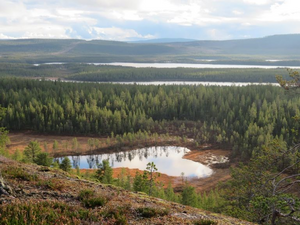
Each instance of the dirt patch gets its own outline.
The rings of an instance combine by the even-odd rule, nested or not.
[[[186,154],[184,157],[186,159],[192,160],[196,162],[199,162],[206,165],[210,165],[218,163],[224,163],[229,161],[228,156],[230,155],[230,151],[226,150],[218,149],[213,149],[211,150],[200,150],[202,151],[196,150],[192,151]]]

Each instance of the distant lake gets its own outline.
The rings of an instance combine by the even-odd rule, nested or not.
[[[89,63],[87,64],[98,65],[105,65],[118,66],[122,66],[140,68],[145,68],[149,67],[156,68],[256,68],[267,69],[286,68],[290,68],[299,69],[300,67],[300,66],[283,66],[255,65],[239,65],[219,64],[201,64],[181,63],[131,63],[115,62],[113,63]]]
[[[105,83],[124,84],[128,84],[147,85],[195,85],[214,86],[238,86],[257,85],[272,85],[279,86],[279,84],[277,83],[261,83],[233,82],[213,82],[189,81],[151,81],[149,82],[96,82],[99,83]]]
[[[204,64],[182,63],[137,63],[119,62],[116,62],[112,63],[86,63],[84,64],[96,65],[100,65],[121,66],[127,67],[144,68],[195,68],[255,68],[268,69],[285,68],[300,69],[300,66],[285,66],[255,65],[241,65],[219,64]],[[46,65],[57,65],[68,64],[64,62],[53,62],[51,63],[32,64],[35,66]],[[281,60],[273,60],[269,59],[271,60],[265,60],[271,62],[277,62]],[[206,62],[210,61],[214,61],[212,60],[206,60]]]
[[[169,146],[158,146],[156,147],[143,148],[125,152],[114,153],[108,154],[90,155],[84,156],[69,156],[74,168],[78,165],[81,169],[93,168],[97,168],[97,165],[103,161],[101,160],[109,160],[110,164],[113,168],[126,167],[132,169],[136,168],[141,170],[145,170],[147,163],[152,162],[157,166],[158,172],[166,174],[170,176],[180,176],[183,172],[185,177],[190,177],[188,178],[196,177],[201,178],[210,176],[214,171],[210,168],[200,163],[185,159],[181,158],[191,150],[183,147]]]
[[[259,85],[268,85],[279,86],[279,84],[277,83],[260,83],[240,82],[219,82],[199,81],[151,81],[147,82],[137,81],[127,81],[129,82],[121,81],[109,82],[87,81],[67,80],[61,80],[61,82],[80,83],[95,83],[120,84],[135,85],[133,84],[140,85],[186,85],[190,85],[217,86],[238,86]],[[45,80],[54,81],[58,79],[48,79],[46,78]],[[41,80],[43,79],[38,79]]]
[[[279,84],[277,83],[260,83],[240,82],[219,82],[199,81],[148,81],[150,82],[133,81],[123,82],[125,81],[107,82],[87,81],[66,80],[61,80],[62,82],[85,83],[96,83],[121,84],[125,84],[131,85],[135,84],[140,85],[186,85],[190,85],[217,86],[238,86],[257,85],[268,85],[279,86]],[[46,79],[45,80],[54,81],[57,79]]]

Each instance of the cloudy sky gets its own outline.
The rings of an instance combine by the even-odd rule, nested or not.
[[[164,38],[183,38],[203,40],[217,40],[261,37],[276,34],[300,33],[300,0],[294,0],[0,0],[0,39],[17,38],[62,38],[97,39],[128,41],[145,39]]]

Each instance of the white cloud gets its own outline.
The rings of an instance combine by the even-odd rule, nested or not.
[[[295,32],[299,31],[298,26],[291,27],[290,22],[300,22],[300,0],[229,0],[225,1],[213,0],[94,0],[50,0],[41,1],[33,0],[0,0],[0,31],[2,34],[0,38],[5,37],[19,37],[78,38],[104,38],[118,40],[128,40],[131,38],[164,37],[164,30],[155,30],[155,25],[171,27],[186,26],[182,29],[198,29],[213,38],[222,37],[228,38],[231,34],[219,34],[220,30],[219,27],[223,26],[222,30],[226,30],[226,25],[228,28],[237,27],[243,27],[243,29],[255,29],[255,27],[267,27],[271,24],[280,22],[290,28],[290,30]],[[152,24],[149,31],[145,32],[144,23]],[[283,32],[279,30],[283,27],[278,27],[278,33]],[[129,27],[128,24],[134,24],[134,27]],[[248,35],[246,33],[239,36]]]
[[[1,33],[0,34],[0,39],[13,39],[13,37],[8,36]]]
[[[238,10],[234,10],[231,12],[235,15],[240,16],[238,15],[243,15],[245,13],[243,12]]]
[[[32,27],[32,26],[27,28],[26,31],[24,29],[23,38],[60,38],[62,39],[69,38],[69,36],[65,34],[66,28],[60,26],[46,25],[47,26]]]
[[[26,11],[26,7],[21,3],[16,3],[12,1],[6,0],[1,0],[0,3],[0,17],[4,17],[12,19],[18,17],[19,17],[20,14],[24,14]]]
[[[82,9],[86,8],[91,9],[99,9],[103,8],[108,9],[117,9],[130,10],[137,9],[137,8],[140,4],[141,0],[87,0],[67,0],[67,5],[77,4],[81,6]]]
[[[114,19],[121,20],[134,21],[143,20],[143,18],[134,11],[116,11],[116,10],[111,13],[108,14]]]
[[[300,1],[298,0],[285,0],[284,2],[278,3],[273,4],[268,11],[267,11],[259,17],[258,16],[258,20],[263,21],[272,22],[291,21],[300,21]]]
[[[245,2],[247,4],[260,5],[264,5],[269,4],[273,1],[271,0],[243,0],[243,2]]]
[[[129,40],[133,38],[148,39],[155,38],[155,36],[151,35],[146,35],[144,36],[136,32],[135,30],[131,29],[123,29],[115,27],[107,28],[102,28],[96,27],[95,29],[97,32],[97,37],[101,39],[112,40]]]
[[[209,34],[210,39],[217,40],[227,40],[232,38],[232,36],[223,31],[215,29],[209,29],[207,32],[208,36]]]

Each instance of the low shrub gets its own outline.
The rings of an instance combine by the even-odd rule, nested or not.
[[[212,220],[204,219],[199,219],[193,222],[194,225],[216,225],[219,223],[217,222]]]
[[[90,208],[100,207],[105,205],[107,203],[107,199],[104,197],[98,196],[100,197],[96,197],[87,199],[83,199],[82,202],[83,203],[85,207]]]
[[[107,197],[101,196],[96,195],[96,194],[93,190],[87,189],[83,190],[81,190],[78,197],[79,199],[83,204],[86,208],[92,208],[104,206],[108,201]]]
[[[95,192],[93,190],[89,189],[83,189],[85,190],[81,190],[78,197],[79,197],[79,200],[81,200],[93,197],[94,195],[95,197]]]
[[[37,175],[28,173],[23,169],[19,167],[8,167],[8,168],[2,171],[3,176],[6,177],[10,178],[19,179],[27,181],[38,181],[38,179]]]
[[[164,216],[169,214],[169,210],[165,209],[161,209],[148,207],[143,207],[141,208],[137,208],[137,211],[140,216],[146,218],[148,218],[160,216]]]
[[[37,184],[37,186],[41,187],[45,189],[56,190],[61,191],[65,189],[66,188],[66,184],[60,180],[59,179],[51,178],[53,179],[40,181]]]
[[[109,221],[116,225],[126,225],[128,224],[128,220],[126,215],[130,215],[131,214],[130,207],[131,209],[130,205],[124,205],[126,206],[111,207],[107,208],[103,213],[102,211],[102,215],[106,220],[109,219]]]

